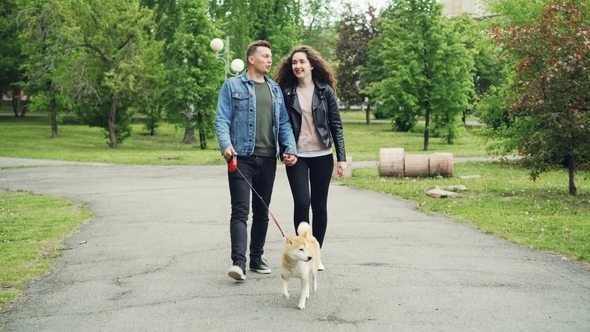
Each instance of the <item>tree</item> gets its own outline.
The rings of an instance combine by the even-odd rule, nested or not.
[[[27,3],[27,7],[20,12],[17,18],[17,22],[23,32],[21,36],[22,40],[22,53],[25,57],[21,67],[25,72],[28,79],[25,86],[28,95],[33,97],[29,106],[33,110],[50,110],[52,138],[58,138],[58,120],[62,115],[68,98],[58,92],[54,84],[53,76],[58,65],[63,59],[63,52],[67,46],[60,39],[62,28],[60,17],[55,13],[53,1],[38,1],[34,0]]]
[[[174,34],[179,24],[181,12],[178,9],[178,0],[141,0],[141,5],[149,8],[154,11],[155,19],[158,25],[156,31],[155,30],[157,40],[165,40],[165,46],[172,43]]]
[[[87,124],[105,129],[111,148],[116,148],[121,141],[130,135],[129,125],[131,114],[125,111],[132,105],[142,85],[137,83],[144,79],[145,69],[154,66],[154,58],[147,56],[161,48],[161,44],[155,42],[153,35],[148,32],[156,27],[151,9],[140,8],[139,0],[76,0],[66,1],[56,1],[56,7],[64,22],[64,35],[68,40],[70,46],[67,52],[67,68],[72,68],[56,80],[60,87],[69,93],[79,104],[77,111],[78,117]]]
[[[143,51],[141,57],[145,62],[146,65],[142,67],[141,79],[137,80],[137,86],[133,99],[129,101],[137,111],[145,116],[143,120],[144,126],[151,136],[154,136],[165,114],[165,105],[164,94],[168,84],[167,75],[168,71],[166,70],[163,49],[164,41],[156,42],[152,40],[156,35],[151,32],[150,44],[142,47]]]
[[[367,66],[368,58],[369,42],[376,37],[378,30],[376,26],[377,16],[375,7],[369,6],[366,12],[355,12],[351,3],[347,3],[345,11],[341,20],[338,25],[338,33],[339,37],[336,44],[335,56],[338,62],[336,71],[339,82],[338,87],[338,93],[339,97],[343,102],[358,105],[364,105],[367,95],[361,91],[368,86],[367,80],[363,78],[362,68]],[[366,116],[366,123],[370,126],[370,103],[367,103]]]
[[[481,90],[476,81],[476,92],[478,96],[475,113],[479,120],[487,126],[482,127],[479,133],[486,141],[486,149],[494,154],[505,155],[512,153],[516,150],[521,133],[529,131],[531,123],[526,118],[526,114],[522,111],[518,117],[510,114],[510,108],[507,101],[511,92],[516,89],[513,79],[514,75],[515,60],[507,54],[505,49],[498,47],[492,36],[491,27],[507,27],[516,23],[531,23],[539,14],[544,3],[551,0],[485,0],[484,4],[487,12],[496,13],[497,15],[480,23],[487,25],[483,30],[490,36],[491,46],[485,38],[485,42],[491,50],[495,57],[495,65],[501,67],[497,80],[492,81],[487,89]],[[476,68],[480,68],[476,55]]]
[[[370,43],[370,57],[381,63],[385,73],[380,81],[373,82],[367,90],[371,97],[389,107],[394,117],[393,123],[395,128],[406,131],[411,130],[417,122],[417,116],[425,117],[424,150],[428,150],[431,121],[432,120],[439,134],[443,135],[448,143],[452,144],[462,128],[461,117],[463,111],[469,107],[470,96],[473,92],[472,72],[473,58],[462,43],[457,33],[449,22],[441,17],[442,7],[433,0],[401,0],[392,3],[384,12],[382,19],[378,21],[382,33]]]
[[[552,0],[482,0],[483,4],[486,8],[487,12],[499,14],[495,20],[497,25],[508,26],[514,24],[527,23],[531,23],[539,14],[541,12],[544,5]]]
[[[489,20],[475,20],[465,13],[450,20],[454,28],[460,37],[461,41],[472,55],[474,60],[473,74],[473,84],[475,91],[472,102],[473,107],[470,111],[477,116],[482,116],[478,109],[478,104],[492,89],[497,92],[496,88],[501,86],[505,81],[505,73],[504,69],[507,67],[505,63],[497,60],[499,55],[498,48],[491,36],[490,24]],[[463,121],[465,124],[465,119],[467,110],[464,111]]]
[[[209,46],[211,37],[215,35],[214,27],[208,16],[205,0],[180,0],[177,6],[179,22],[171,44],[169,45],[167,66],[169,70],[169,87],[166,93],[168,121],[174,123],[185,130],[183,141],[188,144],[196,141],[195,127],[199,132],[200,149],[206,149],[207,138],[213,131],[213,121],[214,121],[218,90],[221,85],[223,70]]]
[[[21,90],[25,77],[24,71],[20,69],[22,59],[21,48],[22,40],[18,37],[19,33],[18,27],[16,20],[18,14],[22,8],[15,0],[5,0],[0,5],[0,43],[2,46],[0,48],[0,95],[9,90],[12,96],[12,104],[15,117],[24,116],[26,111],[21,102]]]
[[[335,50],[336,41],[338,37],[337,30],[335,26],[334,13],[332,7],[334,0],[307,0],[302,3],[302,9],[303,17],[301,43],[312,47],[320,53],[326,61],[332,61]]]
[[[141,5],[149,8],[153,10],[157,26],[155,30],[150,32],[155,35],[156,40],[163,41],[163,47],[162,52],[163,57],[161,60],[162,68],[159,69],[161,76],[153,78],[149,97],[146,95],[138,106],[138,112],[146,116],[143,120],[145,129],[149,132],[151,136],[155,135],[157,129],[162,121],[166,120],[166,106],[169,102],[165,99],[172,94],[166,93],[170,86],[168,79],[171,75],[168,61],[170,56],[173,56],[170,45],[174,42],[174,37],[180,23],[182,13],[179,11],[178,1],[174,0],[141,0]]]
[[[530,169],[531,179],[536,180],[542,172],[548,171],[556,165],[556,161],[566,159],[569,172],[569,193],[576,196],[575,171],[579,166],[586,171],[590,170],[590,97],[590,36],[590,16],[588,3],[583,0],[556,0],[545,6],[539,17],[531,24],[516,24],[511,27],[493,30],[498,44],[506,48],[509,54],[517,60],[514,81],[517,88],[509,102],[511,116],[518,117],[520,112],[527,115],[523,120],[530,124],[520,136],[517,147],[524,166]]]
[[[266,40],[271,43],[274,59],[280,59],[289,52],[295,45],[300,44],[302,32],[301,1],[295,0],[210,0],[210,13],[214,22],[224,26],[225,33],[231,37],[232,49],[237,58],[242,58],[245,54],[248,45],[252,42],[258,40]]]

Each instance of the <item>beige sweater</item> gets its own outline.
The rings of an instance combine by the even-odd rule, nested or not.
[[[304,87],[298,86],[297,89],[297,93],[302,113],[302,119],[299,137],[297,144],[297,151],[300,152],[322,151],[327,149],[320,136],[315,124],[312,112],[312,106],[314,91],[314,85],[313,82]]]

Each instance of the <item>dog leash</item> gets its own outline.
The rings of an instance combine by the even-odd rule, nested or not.
[[[228,168],[229,172],[234,172],[237,170],[242,177],[246,182],[254,193],[255,193],[266,208],[271,216],[276,225],[284,238],[286,236],[285,235],[278,222],[274,215],[268,206],[264,201],[263,199],[253,187],[252,185],[246,178],[241,171],[237,166],[237,156],[233,155],[231,160],[228,165]]]

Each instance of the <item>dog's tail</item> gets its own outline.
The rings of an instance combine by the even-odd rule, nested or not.
[[[301,222],[298,227],[297,229],[297,233],[299,236],[303,236],[307,233],[309,233],[311,236],[312,234],[311,228],[308,222]]]

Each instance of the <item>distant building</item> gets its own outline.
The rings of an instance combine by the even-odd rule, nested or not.
[[[463,13],[467,13],[473,18],[480,18],[485,17],[492,16],[492,13],[488,13],[483,10],[483,4],[481,0],[439,0],[438,2],[444,6],[442,13],[443,16],[448,17],[454,17],[462,14]]]

